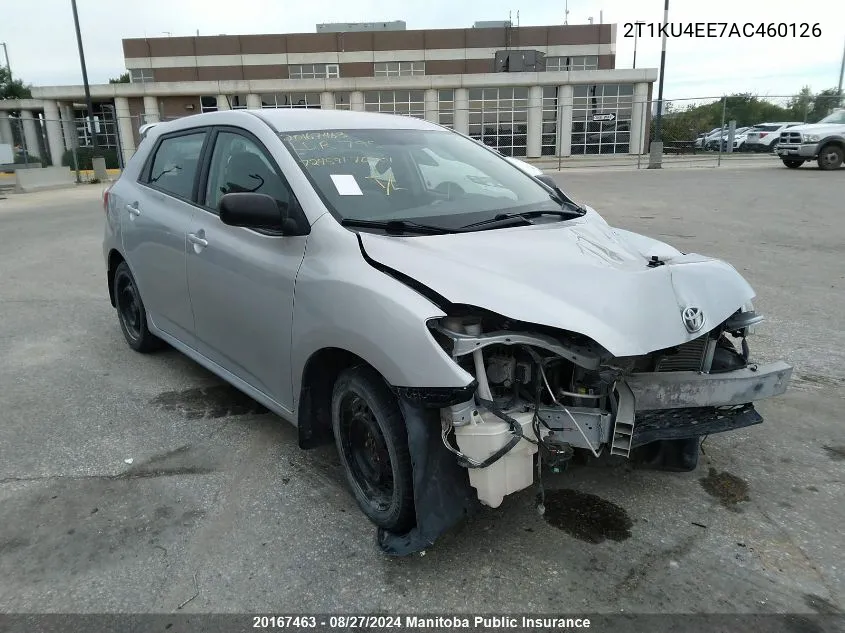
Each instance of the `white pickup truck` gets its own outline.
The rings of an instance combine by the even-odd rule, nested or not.
[[[791,127],[781,132],[777,147],[776,152],[786,167],[791,168],[798,168],[805,162],[815,159],[822,170],[834,170],[839,168],[845,160],[845,108],[835,111],[815,124],[808,124]]]

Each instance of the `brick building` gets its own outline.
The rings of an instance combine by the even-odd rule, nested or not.
[[[133,154],[138,140],[138,127],[143,123],[221,109],[297,107],[363,110],[421,117],[464,132],[510,155],[532,157],[563,155],[633,153],[643,151],[651,87],[657,76],[656,69],[615,69],[616,24],[513,27],[510,23],[477,23],[473,28],[408,30],[402,21],[381,23],[318,24],[315,33],[146,38],[123,40],[124,57],[131,83],[91,85],[99,144],[121,150],[124,159]],[[10,134],[13,122],[22,132],[28,146],[38,146],[54,155],[75,143],[90,144],[91,128],[84,123],[83,86],[46,86],[33,89],[34,100],[0,103],[0,139]]]

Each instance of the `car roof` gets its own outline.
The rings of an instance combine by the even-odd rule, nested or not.
[[[209,125],[230,125],[245,121],[249,118],[261,120],[274,130],[279,133],[315,130],[346,129],[419,129],[444,130],[441,126],[409,116],[342,110],[328,110],[297,108],[270,108],[250,110],[230,110],[198,114],[180,118],[160,125],[170,131],[174,131],[193,127]]]

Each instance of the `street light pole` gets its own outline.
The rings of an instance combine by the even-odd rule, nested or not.
[[[649,168],[661,168],[663,147],[662,136],[662,125],[663,95],[667,38],[666,34],[668,19],[669,0],[665,0],[660,68],[657,110],[655,120],[655,137],[651,144],[650,153]]]
[[[83,47],[79,23],[76,0],[71,0],[73,14],[79,55],[82,73],[87,111],[86,124],[90,129],[94,156],[98,156],[98,147],[95,126],[94,127],[93,107],[91,98]]]
[[[5,64],[8,72],[9,77],[9,81],[13,80],[7,48],[7,44],[4,42],[2,42],[4,53]],[[841,85],[841,80],[840,83]]]
[[[838,105],[841,106],[843,105],[842,97],[843,99],[843,75],[845,75],[845,49],[843,49],[843,55],[842,62],[840,70],[839,82],[838,87]]]

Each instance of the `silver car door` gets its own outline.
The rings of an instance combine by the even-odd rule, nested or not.
[[[188,292],[186,268],[186,236],[195,207],[192,202],[198,174],[200,156],[208,131],[195,129],[161,137],[136,185],[126,189],[126,197],[121,200],[122,230],[124,253],[135,277],[148,314],[156,327],[188,344],[191,342],[194,325]]]
[[[260,141],[244,130],[224,128],[217,132],[211,149],[203,211],[197,211],[188,234],[189,243],[187,260],[188,282],[196,327],[198,351],[289,410],[292,406],[290,363],[290,348],[295,278],[304,255],[307,236],[286,236],[224,225],[216,213],[223,193],[250,191],[267,194],[289,205],[294,199],[283,174]]]

